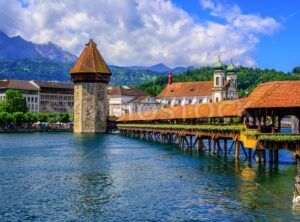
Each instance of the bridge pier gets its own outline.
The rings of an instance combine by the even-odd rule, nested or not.
[[[235,158],[238,159],[239,159],[240,149],[240,141],[236,140],[235,143]]]

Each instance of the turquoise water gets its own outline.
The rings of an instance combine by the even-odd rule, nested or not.
[[[233,158],[219,157],[197,152],[189,153],[180,151],[174,146],[152,143],[115,135],[109,135],[81,136],[70,133],[27,133],[23,134],[0,134],[0,199],[0,221],[20,221],[24,220],[35,221],[206,221],[288,221],[300,219],[299,212],[292,207],[293,188],[296,171],[296,165],[291,164],[289,153],[282,154],[283,164],[271,166],[259,166],[255,163],[250,164],[246,161],[235,162]]]

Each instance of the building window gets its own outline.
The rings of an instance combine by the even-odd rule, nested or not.
[[[216,102],[219,102],[219,98],[217,96],[216,98]]]
[[[219,77],[216,77],[216,85],[218,86],[219,85],[219,81],[220,81]]]

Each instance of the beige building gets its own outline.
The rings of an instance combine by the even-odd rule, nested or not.
[[[32,81],[39,89],[39,112],[48,113],[46,112],[59,113],[66,112],[70,114],[73,114],[74,101],[74,85],[71,83],[52,82]]]
[[[109,95],[109,115],[118,117],[122,115],[122,114],[134,112],[144,111],[161,108],[161,104],[157,101],[155,97],[151,97],[146,93],[134,88],[124,87],[120,86],[116,86],[114,87],[109,89],[108,93]]]
[[[29,111],[32,112],[39,112],[40,110],[39,90],[39,89],[36,85],[31,82],[33,81],[13,80],[1,80],[0,83],[0,103],[5,97],[5,93],[7,89],[10,89],[19,90],[26,99],[27,106]]]
[[[73,111],[74,101],[73,95],[74,91],[72,83],[49,82],[35,81],[11,80],[0,80],[0,102],[5,98],[5,90],[10,89],[19,90],[26,99],[27,106],[29,112],[41,112],[45,113],[49,112],[58,113],[67,112],[72,115]]]

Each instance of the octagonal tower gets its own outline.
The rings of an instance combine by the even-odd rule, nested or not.
[[[107,90],[111,75],[111,72],[108,67],[97,48],[97,46],[93,40],[90,40],[73,67],[70,72],[71,77],[74,84],[74,132],[79,133],[104,133],[107,129],[107,125],[108,105],[109,107]]]

